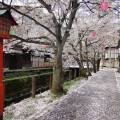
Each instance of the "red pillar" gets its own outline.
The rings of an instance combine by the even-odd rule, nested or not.
[[[3,40],[4,39],[0,38],[0,120],[2,120],[3,115],[4,103],[4,91],[3,78]]]

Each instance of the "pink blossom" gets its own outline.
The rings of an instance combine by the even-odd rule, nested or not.
[[[48,48],[49,46],[48,45],[44,45],[44,48]]]

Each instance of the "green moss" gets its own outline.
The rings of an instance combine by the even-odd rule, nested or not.
[[[65,81],[63,85],[63,89],[66,91],[68,91],[72,85],[74,85],[77,81],[81,79],[80,77],[77,78],[72,80],[66,81]]]
[[[66,91],[64,91],[60,93],[56,95],[56,94],[51,93],[51,99],[54,100],[55,100],[61,97],[66,94]]]

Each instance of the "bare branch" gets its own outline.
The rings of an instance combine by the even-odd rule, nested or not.
[[[46,3],[44,0],[38,0],[47,10],[48,12],[52,14],[53,18],[52,16],[53,20],[54,24],[55,22],[55,26],[57,23],[58,25],[57,20],[51,8],[51,5]]]
[[[73,44],[71,43],[69,43],[69,44],[76,53],[78,54],[77,50]]]
[[[69,17],[69,21],[66,27],[66,30],[63,36],[63,39],[62,43],[63,47],[66,41],[69,36],[69,33],[73,23],[77,10],[79,6],[78,1],[79,0],[75,0],[71,2],[74,2],[72,4],[72,8],[71,13]]]
[[[49,38],[45,36],[41,37],[43,36],[40,37],[30,38],[25,39],[15,35],[11,35],[11,37],[17,39],[17,40],[21,40],[23,42],[29,43],[42,44],[51,45],[51,43],[50,42],[46,42],[34,41],[34,39],[44,39],[42,38],[49,40]]]
[[[95,13],[93,11],[89,6],[85,0],[82,0],[83,2],[92,13]]]

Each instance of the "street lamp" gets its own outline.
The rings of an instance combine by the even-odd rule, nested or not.
[[[13,26],[17,25],[16,21],[14,19],[11,14],[10,10],[4,10],[0,15],[0,120],[4,119],[3,118],[4,103],[4,91],[3,76],[3,39],[8,39],[10,38],[10,34],[9,36],[11,26]]]

